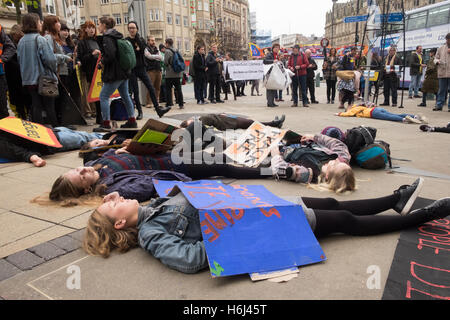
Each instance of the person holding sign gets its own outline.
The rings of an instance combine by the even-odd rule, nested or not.
[[[208,267],[208,261],[199,214],[199,212],[189,201],[181,191],[175,197],[155,199],[148,206],[140,206],[138,201],[125,199],[115,192],[104,197],[103,204],[98,207],[89,218],[83,241],[83,249],[90,255],[106,258],[115,250],[123,253],[139,246],[171,269],[188,274],[196,273]],[[300,204],[312,230],[319,239],[333,234],[340,233],[356,236],[369,236],[394,232],[422,225],[427,222],[447,217],[450,207],[450,198],[443,198],[426,207],[411,211],[411,207],[420,192],[423,182],[421,177],[411,185],[402,186],[391,194],[382,198],[350,201],[340,201],[330,198],[309,198],[297,197],[296,202]],[[394,210],[401,215],[377,215],[388,210]],[[180,217],[174,220],[175,213]]]
[[[392,106],[395,107],[397,106],[397,102],[398,94],[397,92],[399,84],[399,75],[397,74],[399,71],[399,67],[402,63],[400,58],[396,55],[397,51],[395,47],[391,47],[389,50],[389,53],[384,62],[384,103],[379,106],[389,106],[390,104],[389,100],[392,93]]]

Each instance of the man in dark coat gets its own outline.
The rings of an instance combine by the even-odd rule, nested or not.
[[[207,104],[204,99],[204,93],[206,82],[206,69],[207,71],[205,52],[205,46],[198,46],[197,51],[194,56],[192,62],[192,70],[195,71],[191,74],[194,78],[194,85],[195,97],[197,101],[197,104]]]
[[[398,75],[395,71],[395,66],[400,66],[402,62],[400,58],[396,54],[396,48],[391,47],[388,55],[385,59],[384,64],[384,103],[379,106],[389,106],[389,100],[392,93],[392,106],[395,107],[397,106],[397,100],[398,94],[397,92],[399,84],[399,80]]]
[[[305,51],[305,54],[308,59],[309,65],[308,63],[307,72],[307,87],[309,91],[311,100],[309,101],[313,104],[317,104],[320,103],[316,100],[315,93],[315,72],[318,68],[317,64],[313,58],[312,57],[312,53],[309,49]]]
[[[219,63],[223,62],[223,58],[220,58],[217,53],[218,49],[217,44],[212,44],[211,49],[206,59],[207,73],[208,80],[209,84],[209,98],[212,104],[219,103],[225,103],[220,97],[221,86],[220,85],[221,76]]]

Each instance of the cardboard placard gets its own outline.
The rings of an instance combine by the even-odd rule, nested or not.
[[[279,144],[284,137],[287,131],[267,126],[264,125],[258,122],[254,122],[243,135],[239,137],[237,141],[232,144],[225,152],[226,155],[235,161],[235,162],[248,167],[258,167],[267,157],[270,153],[271,149]]]
[[[213,181],[207,181],[184,182],[172,182],[173,189],[171,195],[181,191],[191,204],[198,209],[204,244],[207,252],[211,275],[217,277],[268,272],[317,263],[325,260],[326,257],[312,231],[301,206],[295,204],[276,197],[263,186],[245,186],[235,185],[231,186]]]
[[[0,130],[2,130],[25,139],[32,141],[36,143],[45,145],[56,148],[62,148],[62,146],[56,137],[52,130],[40,124],[35,123],[23,120],[18,118],[12,117],[8,117],[0,120]]]
[[[102,79],[101,78],[102,74],[102,70],[97,68],[100,62],[101,56],[100,54],[95,68],[95,69],[92,81],[91,80],[91,85],[88,94],[88,102],[91,103],[96,102],[100,100],[100,95],[103,85]],[[118,90],[116,90],[111,97],[111,98],[115,98],[120,97]]]

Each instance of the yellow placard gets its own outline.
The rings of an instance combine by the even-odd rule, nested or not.
[[[0,130],[2,130],[23,138],[34,142],[56,148],[62,148],[62,146],[59,142],[52,130],[42,125],[17,118],[13,117],[8,117],[0,120]]]
[[[102,75],[102,70],[97,68],[100,62],[101,57],[100,55],[96,65],[93,77],[88,95],[88,102],[91,103],[96,102],[100,100],[100,93],[102,89],[103,85],[103,83],[101,79]],[[112,98],[120,97],[118,90],[116,90],[111,97]]]

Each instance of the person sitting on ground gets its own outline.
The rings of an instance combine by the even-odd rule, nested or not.
[[[223,113],[221,114],[209,114],[201,115],[198,119],[204,126],[208,126],[216,128],[217,130],[224,131],[230,129],[236,130],[239,129],[248,129],[255,121],[251,119],[241,118],[243,117],[234,116]],[[277,128],[281,129],[285,120],[284,114],[281,118],[276,117],[274,121],[268,122],[262,122],[263,125]],[[196,118],[192,116],[191,118],[182,122],[180,126],[183,128],[187,128],[190,124],[194,122]]]
[[[449,122],[446,127],[433,127],[426,125],[421,125],[419,129],[425,132],[435,132],[450,133],[450,122]]]
[[[197,210],[188,201],[181,192],[170,198],[160,198],[153,201],[147,206],[140,206],[136,200],[127,200],[116,193],[105,196],[103,205],[97,208],[89,218],[83,241],[83,248],[89,255],[107,258],[115,250],[124,253],[139,246],[168,267],[177,271],[190,274],[196,273],[208,267],[208,261]],[[444,219],[450,210],[450,198],[443,198],[430,205],[410,212],[412,206],[419,193],[423,180],[419,179],[410,186],[402,186],[390,195],[375,199],[347,201],[340,201],[330,198],[312,198],[298,197],[308,222],[316,237],[321,239],[336,233],[342,233],[354,236],[370,236],[405,230],[438,219]],[[174,213],[181,211],[182,217],[187,217],[186,231],[181,235],[174,233],[178,230],[172,228]],[[402,215],[377,215],[392,209]]]
[[[342,141],[320,134],[314,135],[302,135],[300,144],[293,144],[272,150],[271,166],[275,177],[306,184],[319,183],[319,190],[326,189],[336,193],[350,192],[356,190],[356,181],[353,170],[350,166],[351,156],[347,146]]]
[[[427,123],[427,118],[420,114],[415,115],[411,114],[395,114],[390,112],[383,108],[377,107],[374,103],[366,103],[356,104],[349,108],[346,112],[336,113],[335,116],[346,117],[353,117],[370,118],[382,120],[392,121],[406,123],[411,123],[418,124]]]

